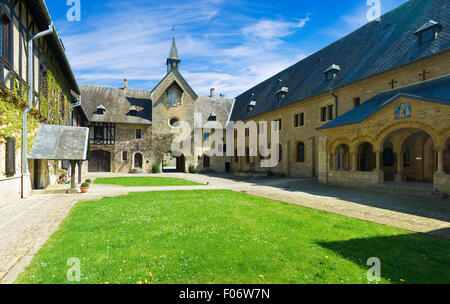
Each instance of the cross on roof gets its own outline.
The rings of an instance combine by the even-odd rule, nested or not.
[[[390,84],[392,88],[393,90],[395,88],[395,84],[398,82],[393,79],[392,80],[392,81],[387,84]]]
[[[430,72],[425,70],[426,69],[424,69],[421,74],[418,75],[423,77],[422,78],[424,81],[427,80],[427,74],[431,73]]]

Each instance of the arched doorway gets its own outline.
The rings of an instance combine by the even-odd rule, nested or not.
[[[162,169],[164,173],[185,172],[186,170],[185,160],[185,156],[181,155],[180,157],[176,157],[176,156],[169,152],[164,154],[162,164]]]
[[[143,167],[143,157],[141,153],[136,153],[134,156],[134,168],[137,169],[142,169]]]
[[[373,146],[370,142],[364,142],[359,145],[358,150],[358,171],[362,171],[369,172],[373,171],[376,167],[376,155],[374,151]]]
[[[96,150],[91,152],[91,156],[89,161],[88,164],[88,171],[91,172],[110,172],[111,170],[111,153],[103,150]]]
[[[437,170],[437,160],[438,156],[433,139],[426,131],[416,128],[402,128],[393,131],[385,137],[382,147],[383,149],[383,156],[382,169],[385,175],[385,179],[389,181],[394,179],[396,183],[404,182],[419,182],[432,183],[434,175]]]

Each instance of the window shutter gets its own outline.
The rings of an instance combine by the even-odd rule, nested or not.
[[[15,156],[15,139],[7,136],[6,141],[7,141],[6,146],[6,170],[5,174],[8,175],[13,175],[16,173]]]

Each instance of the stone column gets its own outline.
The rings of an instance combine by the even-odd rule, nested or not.
[[[78,164],[78,184],[81,184],[82,182],[82,167],[83,161],[78,161],[77,166]]]
[[[76,189],[76,166],[77,162],[75,161],[70,161],[71,167],[72,176],[71,177],[71,189]]]
[[[397,157],[396,158],[396,168],[395,181],[396,183],[400,183],[404,181],[405,180],[403,170],[403,158],[402,151],[401,147],[395,149],[394,152]]]
[[[436,174],[437,173],[444,173],[443,162],[443,153],[444,149],[442,148],[438,148],[437,151],[438,152],[437,163],[438,166]]]
[[[379,151],[374,151],[374,152],[376,156],[376,169],[374,170],[378,171],[381,171],[381,152]]]
[[[350,152],[351,158],[351,171],[357,171],[358,163],[357,165],[358,157],[358,153],[356,151],[352,151]]]

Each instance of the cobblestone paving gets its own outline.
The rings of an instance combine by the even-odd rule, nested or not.
[[[125,187],[109,185],[93,185],[88,194],[55,194],[51,195],[41,194],[35,195],[27,199],[0,206],[0,275],[0,283],[12,283],[16,277],[29,263],[36,252],[48,239],[67,215],[71,208],[80,200],[93,200],[109,196],[116,196],[134,192],[178,190],[182,191],[195,190],[229,189],[311,208],[418,232],[429,233],[450,239],[450,202],[421,199],[357,190],[334,187],[324,186],[311,179],[277,178],[269,178],[261,180],[245,181],[235,180],[225,176],[215,175],[170,174],[169,176],[187,179],[206,184],[205,186],[143,187]],[[92,178],[101,177],[127,176],[119,174],[97,174],[88,176]]]

